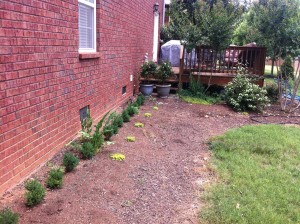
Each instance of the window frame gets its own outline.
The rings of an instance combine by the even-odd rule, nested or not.
[[[78,32],[80,32],[79,23],[79,3],[93,8],[94,15],[93,16],[93,42],[94,48],[80,48],[80,46],[78,46],[78,49],[79,53],[93,53],[97,52],[97,48],[96,33],[96,0],[94,0],[94,3],[87,2],[89,1],[87,0],[78,0]],[[79,34],[78,40],[80,41],[80,36]]]

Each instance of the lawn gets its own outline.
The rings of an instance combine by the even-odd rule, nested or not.
[[[265,65],[265,70],[264,74],[267,75],[271,75],[271,65]],[[273,74],[274,78],[277,74],[277,71],[276,66],[274,66]]]
[[[272,223],[300,223],[300,150],[300,129],[295,127],[288,127],[276,125],[261,125],[259,126],[247,126],[237,129],[233,129],[221,136],[215,138],[210,142],[210,146],[213,153],[212,162],[213,167],[219,178],[218,184],[210,187],[206,199],[209,206],[203,210],[200,216],[201,223]]]

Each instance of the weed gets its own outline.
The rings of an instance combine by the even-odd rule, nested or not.
[[[83,159],[90,159],[96,155],[96,150],[91,142],[84,142],[80,151],[81,154]]]
[[[19,216],[18,214],[13,212],[11,209],[7,208],[6,208],[0,211],[0,224],[17,224],[19,220]]]
[[[46,194],[46,191],[44,187],[36,180],[29,180],[25,185],[25,189],[27,190],[25,193],[26,205],[30,207],[32,207],[42,202]]]
[[[50,170],[48,177],[46,181],[46,184],[48,188],[53,189],[58,189],[62,187],[64,174],[63,170],[60,168],[52,168],[54,169]]]
[[[79,163],[79,161],[78,157],[74,156],[71,152],[67,152],[64,154],[63,161],[63,165],[65,166],[65,170],[66,172],[70,172],[74,170]]]
[[[120,153],[112,153],[114,154],[110,154],[110,158],[113,160],[121,161],[125,160],[125,155],[124,155]]]

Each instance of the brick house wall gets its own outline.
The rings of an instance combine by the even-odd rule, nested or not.
[[[97,51],[100,58],[84,59],[79,59],[78,5],[78,0],[12,0],[8,1],[0,1],[0,194],[22,180],[53,156],[65,144],[74,138],[80,129],[79,109],[89,104],[92,117],[99,119],[105,112],[122,104],[133,94],[139,68],[147,51],[152,58],[153,36],[153,6],[156,1],[160,4],[160,12],[162,12],[162,0],[97,0]],[[122,86],[127,86],[127,93],[122,95]],[[134,75],[134,81],[130,82],[130,75]]]

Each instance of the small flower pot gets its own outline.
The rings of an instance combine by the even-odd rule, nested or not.
[[[153,91],[153,84],[140,84],[140,92],[145,96],[151,96]]]
[[[156,85],[156,86],[158,97],[163,98],[167,98],[169,95],[171,87],[171,84],[167,84],[169,85]]]

